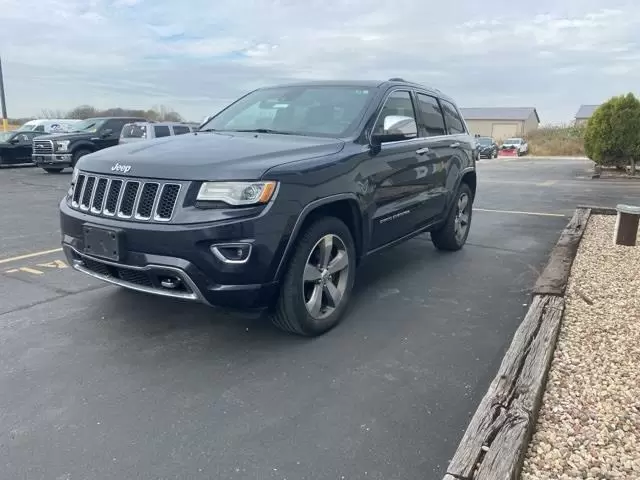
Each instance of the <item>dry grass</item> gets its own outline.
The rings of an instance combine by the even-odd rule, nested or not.
[[[545,156],[584,156],[584,127],[576,126],[561,126],[557,127],[542,127],[532,132],[526,137],[529,145],[529,150],[532,155]]]

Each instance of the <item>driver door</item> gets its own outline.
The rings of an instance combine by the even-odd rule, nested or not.
[[[425,135],[411,90],[393,90],[387,97],[373,128],[373,134],[392,134],[399,139],[381,144],[379,151],[367,160],[369,172],[368,183],[374,186],[371,249],[375,249],[413,232],[428,221],[433,214],[429,210],[428,188],[433,172],[433,163],[437,161],[438,151],[430,148],[430,139]]]
[[[17,136],[18,142],[15,146],[15,153],[16,163],[31,163],[32,159],[33,139],[43,133],[39,132],[31,131],[33,132],[26,132],[22,133]]]
[[[125,124],[130,122],[125,119],[110,119],[105,122],[97,133],[98,134],[98,138],[94,140],[99,150],[113,146],[118,145],[120,134]]]

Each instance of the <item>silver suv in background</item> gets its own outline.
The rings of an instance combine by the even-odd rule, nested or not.
[[[190,133],[197,129],[193,125],[179,122],[135,122],[124,125],[120,135],[119,142],[121,144],[144,140]]]

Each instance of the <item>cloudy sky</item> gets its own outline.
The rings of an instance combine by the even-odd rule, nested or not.
[[[397,76],[435,86],[456,98],[460,106],[537,106],[542,123],[569,121],[582,103],[598,103],[613,95],[631,91],[640,95],[640,2],[636,0],[539,0],[532,2],[505,0],[181,0],[0,0],[0,39],[9,117],[37,115],[44,109],[69,109],[82,103],[105,107],[147,108],[160,104],[170,106],[191,120],[200,120],[252,88],[270,83],[304,79],[363,78],[382,79]]]

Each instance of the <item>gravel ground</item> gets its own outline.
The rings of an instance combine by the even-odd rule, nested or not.
[[[619,247],[612,244],[615,216],[591,216],[572,269],[563,322],[534,436],[528,450],[521,476],[521,480],[616,479],[640,480],[640,247]]]

